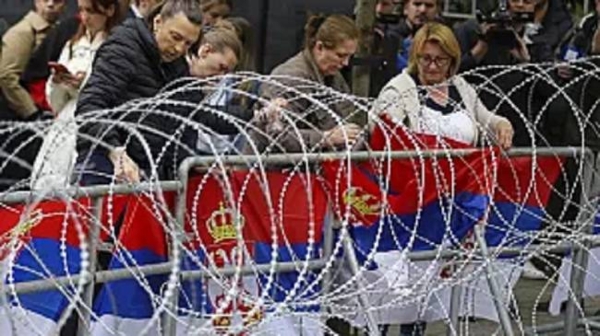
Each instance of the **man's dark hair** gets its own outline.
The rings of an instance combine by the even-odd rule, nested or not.
[[[148,16],[147,21],[151,28],[153,27],[153,21],[156,16],[160,14],[163,20],[170,18],[180,13],[184,14],[189,21],[197,25],[202,25],[202,17],[200,3],[198,0],[166,0],[155,6]]]

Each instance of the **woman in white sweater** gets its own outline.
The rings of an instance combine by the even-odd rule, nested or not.
[[[493,114],[483,105],[474,89],[461,76],[455,76],[460,64],[460,47],[451,29],[441,23],[430,23],[423,26],[415,36],[410,54],[408,68],[389,82],[382,90],[375,104],[375,110],[379,115],[386,114],[396,121],[402,123],[415,132],[442,136],[466,143],[475,145],[481,138],[482,134],[493,137],[497,144],[507,149],[512,145],[513,127],[507,119]]]
[[[430,23],[425,25],[416,33],[410,53],[408,68],[385,85],[375,104],[375,112],[379,115],[386,115],[396,122],[404,124],[411,131],[448,138],[467,144],[476,145],[484,136],[506,149],[512,145],[513,127],[507,119],[493,114],[483,105],[474,89],[461,77],[455,76],[461,61],[460,47],[451,29],[439,23]],[[426,323],[422,321],[400,325],[400,335],[422,336],[425,332]]]
[[[80,88],[83,86],[91,70],[91,66],[96,52],[107,37],[110,31],[119,21],[119,6],[117,0],[78,0],[79,16],[81,23],[78,31],[72,39],[66,43],[56,64],[50,64],[52,74],[47,82],[46,91],[48,101],[56,116],[55,120],[48,131],[34,164],[31,182],[32,189],[62,188],[67,186],[73,165],[76,158],[75,145],[77,128],[74,117],[74,113]]]

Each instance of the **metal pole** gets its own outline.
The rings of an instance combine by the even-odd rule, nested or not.
[[[359,266],[349,234],[345,234],[342,238],[345,256],[348,258],[349,265],[352,273],[357,279],[357,284],[362,285],[362,278],[360,275],[360,266]],[[359,302],[364,309],[364,313],[366,318],[368,330],[368,334],[371,336],[375,336],[379,335],[378,324],[377,326],[376,320],[373,315],[368,309],[369,305],[370,306],[368,298],[363,292],[358,295]]]
[[[447,326],[447,336],[454,336],[458,335],[459,327],[460,329],[459,322],[460,310],[461,306],[462,296],[462,289],[461,284],[457,283],[453,287],[451,291],[450,304],[450,322]],[[456,271],[457,267],[453,265],[453,269]]]
[[[0,193],[0,203],[5,204],[28,203],[33,201],[52,200],[76,199],[86,197],[94,198],[97,197],[103,197],[107,195],[123,195],[136,194],[144,192],[173,191],[179,190],[181,186],[180,182],[176,181],[166,181],[157,183],[141,183],[136,185],[128,184],[101,185],[86,187],[81,187],[77,186],[58,190],[53,190],[49,192],[45,191],[20,191],[8,193]]]
[[[479,225],[475,225],[474,230],[475,234],[484,262],[484,268],[487,278],[488,283],[498,315],[500,323],[506,336],[513,336],[514,334],[508,312],[502,300],[503,296],[502,292],[494,276],[494,268],[492,262],[489,258],[489,253],[487,244],[483,232],[483,228]]]
[[[49,279],[29,281],[13,284],[14,292],[19,294],[36,292],[54,289],[58,286],[68,284],[79,281],[81,275],[71,275]],[[571,245],[562,244],[554,248],[548,248],[544,249],[537,245],[532,245],[525,249],[515,248],[496,248],[490,249],[492,254],[502,256],[512,256],[529,251],[564,252],[571,250]],[[436,256],[440,259],[450,259],[461,255],[460,251],[420,251],[418,252],[411,252],[407,254],[409,260],[413,261],[434,260]],[[127,269],[118,269],[116,270],[95,272],[94,283],[102,283],[132,278],[132,271]],[[141,274],[148,276],[164,274],[169,273],[173,266],[171,262],[140,266],[135,270],[136,274]],[[271,265],[256,265],[251,268],[246,266],[240,270],[240,274],[244,275],[253,274],[255,272],[269,272]],[[288,272],[296,270],[302,267],[301,264],[293,262],[276,264],[276,270],[279,272]],[[197,277],[210,275],[210,271],[203,270],[199,271],[186,271],[181,273],[181,278],[185,280]],[[232,275],[236,273],[236,268],[226,269],[220,269],[220,273],[224,275]],[[324,258],[312,262],[321,266],[325,266],[328,260]],[[10,291],[5,287],[1,287],[0,294],[5,294]],[[591,247],[600,247],[600,242],[595,242]],[[309,269],[316,269],[309,265]]]
[[[177,198],[175,206],[175,223],[171,228],[172,232],[171,237],[170,256],[172,267],[180,273],[181,258],[179,250],[179,246],[185,237],[184,230],[185,221],[187,188],[189,179],[189,171],[191,167],[184,161],[181,165],[178,172],[178,176],[181,188],[177,192]],[[177,274],[173,274],[166,291],[174,291],[166,304],[166,310],[162,316],[163,336],[171,336],[176,334],[177,324],[176,319],[178,312],[179,292],[178,288],[181,280],[181,273]],[[177,282],[173,286],[171,281]]]
[[[588,263],[589,252],[588,250],[589,246],[587,241],[582,241],[580,247],[573,241],[573,250],[572,265],[570,279],[570,286],[572,293],[567,302],[565,316],[565,336],[572,336],[576,335],[579,310],[584,308],[582,307],[577,308],[582,301],[585,277]],[[580,232],[584,234],[592,234],[594,217],[597,210],[597,201],[592,201],[592,188],[594,181],[593,170],[594,172],[594,158],[593,154],[588,154],[584,156],[584,166],[581,195],[580,200],[581,206],[576,223],[579,223]]]
[[[321,259],[326,260],[328,263],[333,256],[333,225],[335,219],[332,212],[333,211],[329,211],[326,217],[324,230],[323,241],[323,251]],[[323,275],[322,282],[322,288],[321,292],[325,295],[329,293],[330,288],[332,279],[331,274],[331,270],[325,270],[326,273]],[[326,305],[322,305],[322,309],[326,309]],[[326,266],[327,264],[322,265]],[[324,312],[327,313],[327,311]]]
[[[314,163],[335,160],[346,160],[349,158],[353,161],[367,161],[373,159],[407,159],[420,157],[424,159],[431,158],[448,158],[461,157],[482,151],[474,147],[473,149],[431,150],[415,151],[417,150],[401,151],[345,152],[337,152],[315,153],[304,154],[300,153],[255,155],[241,155],[221,156],[218,161],[214,157],[206,156],[190,157],[183,162],[187,167],[206,166],[210,166],[220,161],[224,165],[249,165],[257,163],[259,161],[265,164],[294,164],[310,162]],[[527,148],[514,148],[504,153],[509,157],[530,156],[535,153],[536,157],[579,157],[592,152],[589,150],[576,147],[550,147],[537,149]]]
[[[82,301],[80,305],[80,311],[77,335],[82,336],[88,335],[90,331],[91,315],[94,293],[94,288],[95,284],[94,279],[94,275],[96,271],[97,263],[97,255],[96,250],[99,242],[102,212],[103,198],[99,197],[93,198],[93,211],[94,217],[90,224],[91,226],[88,240],[89,262],[89,278],[85,279],[86,283],[84,286],[82,294]],[[84,272],[87,270],[81,270]]]

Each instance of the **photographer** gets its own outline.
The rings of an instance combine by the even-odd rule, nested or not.
[[[559,0],[509,0],[501,3],[497,11],[488,16],[480,15],[477,20],[470,20],[457,27],[455,32],[460,43],[463,54],[460,71],[464,72],[481,65],[507,65],[531,62],[541,62],[552,61],[562,37],[572,27],[572,20],[563,2]]]
[[[374,61],[377,65],[373,67],[371,80],[370,95],[377,96],[385,84],[404,69],[407,65],[409,52],[415,32],[426,23],[433,20],[441,22],[440,15],[442,4],[442,0],[378,0],[376,10],[377,22],[375,28],[373,49]]]

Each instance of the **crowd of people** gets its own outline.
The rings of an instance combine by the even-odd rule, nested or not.
[[[233,6],[230,1],[221,0],[156,2],[152,0],[127,1],[109,0],[79,0],[77,16],[57,22],[66,4],[60,0],[37,0],[34,9],[5,33],[0,61],[1,111],[3,121],[24,121],[55,120],[54,130],[37,137],[28,132],[5,132],[4,153],[18,152],[17,157],[34,166],[32,179],[36,187],[63,186],[69,183],[74,166],[82,169],[81,184],[107,182],[91,177],[89,167],[95,167],[95,175],[110,176],[136,181],[149,172],[149,163],[157,157],[142,158],[140,143],[127,131],[104,121],[124,118],[116,112],[99,120],[93,113],[113,109],[133,100],[155,96],[170,83],[184,77],[206,78],[238,71],[255,69],[251,28],[244,18],[228,18]],[[563,2],[556,0],[509,0],[504,14],[499,12],[451,26],[441,16],[443,2],[436,0],[410,0],[400,3],[390,0],[382,0],[377,3],[378,22],[375,29],[374,56],[378,61],[371,71],[371,95],[379,98],[376,103],[380,108],[392,91],[431,88],[405,100],[404,110],[420,109],[419,101],[426,97],[424,106],[442,115],[440,126],[457,110],[465,111],[480,124],[484,108],[504,118],[500,126],[486,129],[495,132],[504,147],[534,145],[528,126],[555,91],[549,81],[563,84],[573,78],[575,72],[565,65],[552,72],[545,69],[558,61],[572,60],[594,54],[597,50],[597,14],[588,14],[576,28]],[[286,106],[294,117],[285,121],[300,128],[302,132],[279,131],[275,140],[272,125],[254,121],[255,102],[231,101],[220,108],[255,126],[251,132],[259,150],[299,151],[303,148],[329,148],[353,142],[361,133],[361,127],[351,122],[339,123],[337,117],[349,121],[354,113],[350,104],[339,103],[334,109],[338,116],[309,108],[308,102],[298,98],[288,105],[285,94],[271,85],[246,89]],[[304,50],[272,71],[274,76],[289,76],[315,82],[343,93],[350,93],[349,86],[341,71],[348,66],[357,48],[359,33],[350,18],[339,15],[312,17],[307,24]],[[573,143],[577,137],[562,131],[568,117],[559,113],[568,108],[567,99],[558,98],[551,101],[536,133],[550,145]],[[530,74],[525,71],[515,71],[509,75],[493,76],[496,65],[541,64],[536,69],[551,79],[535,81],[522,89],[510,91]],[[413,48],[416,35],[423,27],[448,37]],[[10,161],[3,172],[9,182],[27,178],[31,172]],[[171,123],[156,117],[147,118],[133,114],[124,119],[143,118],[148,127],[168,131]],[[146,133],[151,148],[162,148],[165,141]],[[58,151],[53,143],[75,143],[76,151]],[[196,97],[182,97],[198,103],[207,98],[202,94]],[[397,114],[398,106],[378,112]],[[283,80],[290,87],[301,87],[301,83]],[[76,128],[67,136],[63,130],[75,124]],[[414,123],[415,113],[407,113],[406,120]],[[481,89],[488,82],[493,82],[494,90]],[[401,14],[395,22],[388,17],[395,13]],[[215,133],[220,134],[228,127],[216,127]],[[411,125],[414,129],[423,131],[425,126]],[[55,172],[63,178],[47,178]],[[428,118],[437,118],[437,114],[427,114]],[[466,141],[475,144],[473,135]]]
[[[354,122],[355,109],[350,101],[338,100],[326,110],[299,95],[292,97],[288,88],[304,91],[308,80],[340,93],[350,93],[350,88],[341,71],[348,66],[357,49],[360,34],[352,19],[344,15],[312,16],[306,24],[303,50],[271,71],[278,84],[246,85],[243,89],[261,99],[228,99],[219,102],[201,89],[172,95],[168,99],[188,103],[161,108],[178,117],[148,113],[143,100],[216,76],[255,69],[252,28],[244,18],[229,17],[233,5],[227,0],[132,0],[78,0],[78,15],[58,21],[65,6],[64,0],[35,0],[34,8],[4,34],[0,58],[0,118],[5,125],[1,138],[3,189],[13,188],[15,181],[31,179],[28,186],[34,189],[62,188],[71,184],[92,185],[117,181],[138,182],[152,176],[171,179],[183,157],[208,153],[199,143],[200,131],[181,120],[190,120],[217,135],[240,134],[240,123],[248,126],[249,138],[238,147],[241,153],[332,151],[357,144],[368,129]],[[575,102],[587,120],[597,120],[598,79],[580,80],[587,68],[566,63],[600,53],[600,0],[595,0],[595,10],[575,26],[563,0],[508,0],[506,8],[453,26],[443,18],[441,0],[379,0],[376,7],[378,22],[375,28],[374,53],[370,93],[375,98],[373,115],[385,115],[414,131],[447,137],[473,146],[489,140],[504,148],[545,144],[554,145],[598,144],[593,125],[588,129],[567,112]],[[45,131],[9,128],[12,122],[45,122]],[[209,104],[229,118],[193,108],[200,104]],[[501,76],[495,76],[502,65],[521,65],[521,71],[507,71]],[[403,334],[419,334],[424,325],[403,326]],[[540,78],[517,90],[510,90],[532,77]],[[565,88],[566,94],[556,96],[554,83]],[[537,126],[532,137],[530,125]]]

